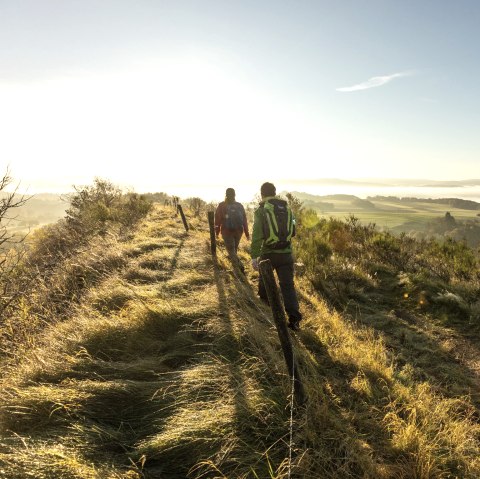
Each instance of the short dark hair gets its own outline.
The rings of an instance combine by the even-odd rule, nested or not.
[[[229,198],[235,198],[235,196],[236,194],[234,189],[232,188],[227,188],[226,191],[226,197]]]
[[[269,182],[265,182],[265,183],[261,185],[261,190],[260,188],[261,195],[262,197],[275,196],[276,194],[276,190],[275,186],[271,183]]]

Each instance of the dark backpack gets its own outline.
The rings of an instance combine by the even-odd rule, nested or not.
[[[244,219],[244,209],[240,203],[235,202],[233,203],[226,203],[225,215],[225,219],[224,224],[227,230],[239,230],[243,229]]]
[[[289,247],[291,242],[291,238],[295,235],[295,228],[293,216],[291,209],[286,201],[275,198],[264,201],[263,208],[263,225],[264,241],[267,246],[272,249],[283,249]]]

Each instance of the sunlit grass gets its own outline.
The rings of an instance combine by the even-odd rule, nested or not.
[[[125,263],[89,286],[83,297],[62,322],[51,321],[18,362],[3,373],[0,412],[0,475],[11,478],[196,478],[207,477],[252,479],[297,477],[334,479],[357,478],[415,478],[458,477],[473,479],[480,476],[478,410],[472,398],[464,394],[447,396],[439,384],[423,374],[414,359],[395,349],[385,331],[375,327],[382,321],[390,321],[392,330],[400,326],[407,332],[401,341],[415,340],[414,330],[405,329],[408,323],[392,323],[396,315],[374,317],[368,325],[360,310],[357,317],[331,308],[304,276],[296,279],[305,319],[301,331],[292,335],[295,354],[308,399],[306,405],[296,407],[290,424],[291,385],[270,310],[255,297],[256,275],[250,268],[246,243],[242,243],[240,258],[248,268],[246,278],[234,268],[220,246],[216,261],[209,255],[208,234],[200,219],[192,220],[194,230],[185,235],[180,219],[157,207],[129,239],[114,248]],[[424,355],[436,335],[432,332],[419,347]],[[292,463],[289,459],[290,425],[292,430]]]

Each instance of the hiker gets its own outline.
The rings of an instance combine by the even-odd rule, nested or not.
[[[245,210],[242,204],[235,200],[236,194],[234,188],[227,188],[226,193],[225,200],[219,204],[215,212],[215,231],[217,239],[221,233],[228,254],[232,263],[237,265],[243,273],[244,267],[237,255],[239,243],[244,232],[248,241],[250,238]]]
[[[262,200],[254,213],[254,222],[252,232],[251,252],[252,266],[257,271],[259,261],[269,259],[274,270],[277,274],[282,294],[285,309],[288,316],[288,327],[295,331],[299,330],[299,324],[302,318],[294,284],[294,262],[292,252],[291,239],[295,234],[295,222],[291,210],[286,201],[276,197],[276,188],[272,183],[266,182],[261,187],[261,194]],[[268,303],[267,295],[264,284],[260,275],[258,287],[258,294],[261,300]]]

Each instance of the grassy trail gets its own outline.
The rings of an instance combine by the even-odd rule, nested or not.
[[[292,463],[289,459],[290,410],[289,405],[290,384],[277,336],[268,311],[256,298],[254,289],[255,273],[249,270],[246,279],[233,270],[220,247],[217,261],[210,256],[206,222],[193,219],[189,234],[171,211],[158,207],[136,230],[134,238],[118,246],[127,261],[124,267],[87,292],[66,321],[46,329],[18,365],[3,374],[0,416],[0,478],[72,479],[261,478],[393,478],[480,477],[478,412],[468,397],[443,395],[436,387],[417,378],[415,368],[408,360],[397,366],[395,354],[377,331],[330,310],[302,277],[297,280],[306,319],[304,329],[292,339],[310,402],[294,413]],[[243,249],[239,255],[246,262],[247,252]]]
[[[236,431],[243,415],[250,417],[255,403],[261,408],[266,407],[255,383],[255,375],[261,375],[244,344],[246,331],[256,330],[252,323],[259,314],[249,285],[234,275],[221,253],[215,265],[209,253],[207,234],[193,221],[194,230],[186,234],[179,220],[168,211],[157,209],[136,233],[132,241],[122,246],[123,252],[129,259],[126,267],[119,274],[109,277],[98,287],[90,291],[68,320],[45,331],[40,343],[3,380],[1,463],[0,477],[58,478],[63,477],[185,477],[191,468],[210,469],[209,461],[219,464],[218,455],[229,455],[241,439],[250,440],[250,431]],[[235,458],[235,467],[242,463],[240,458]]]

